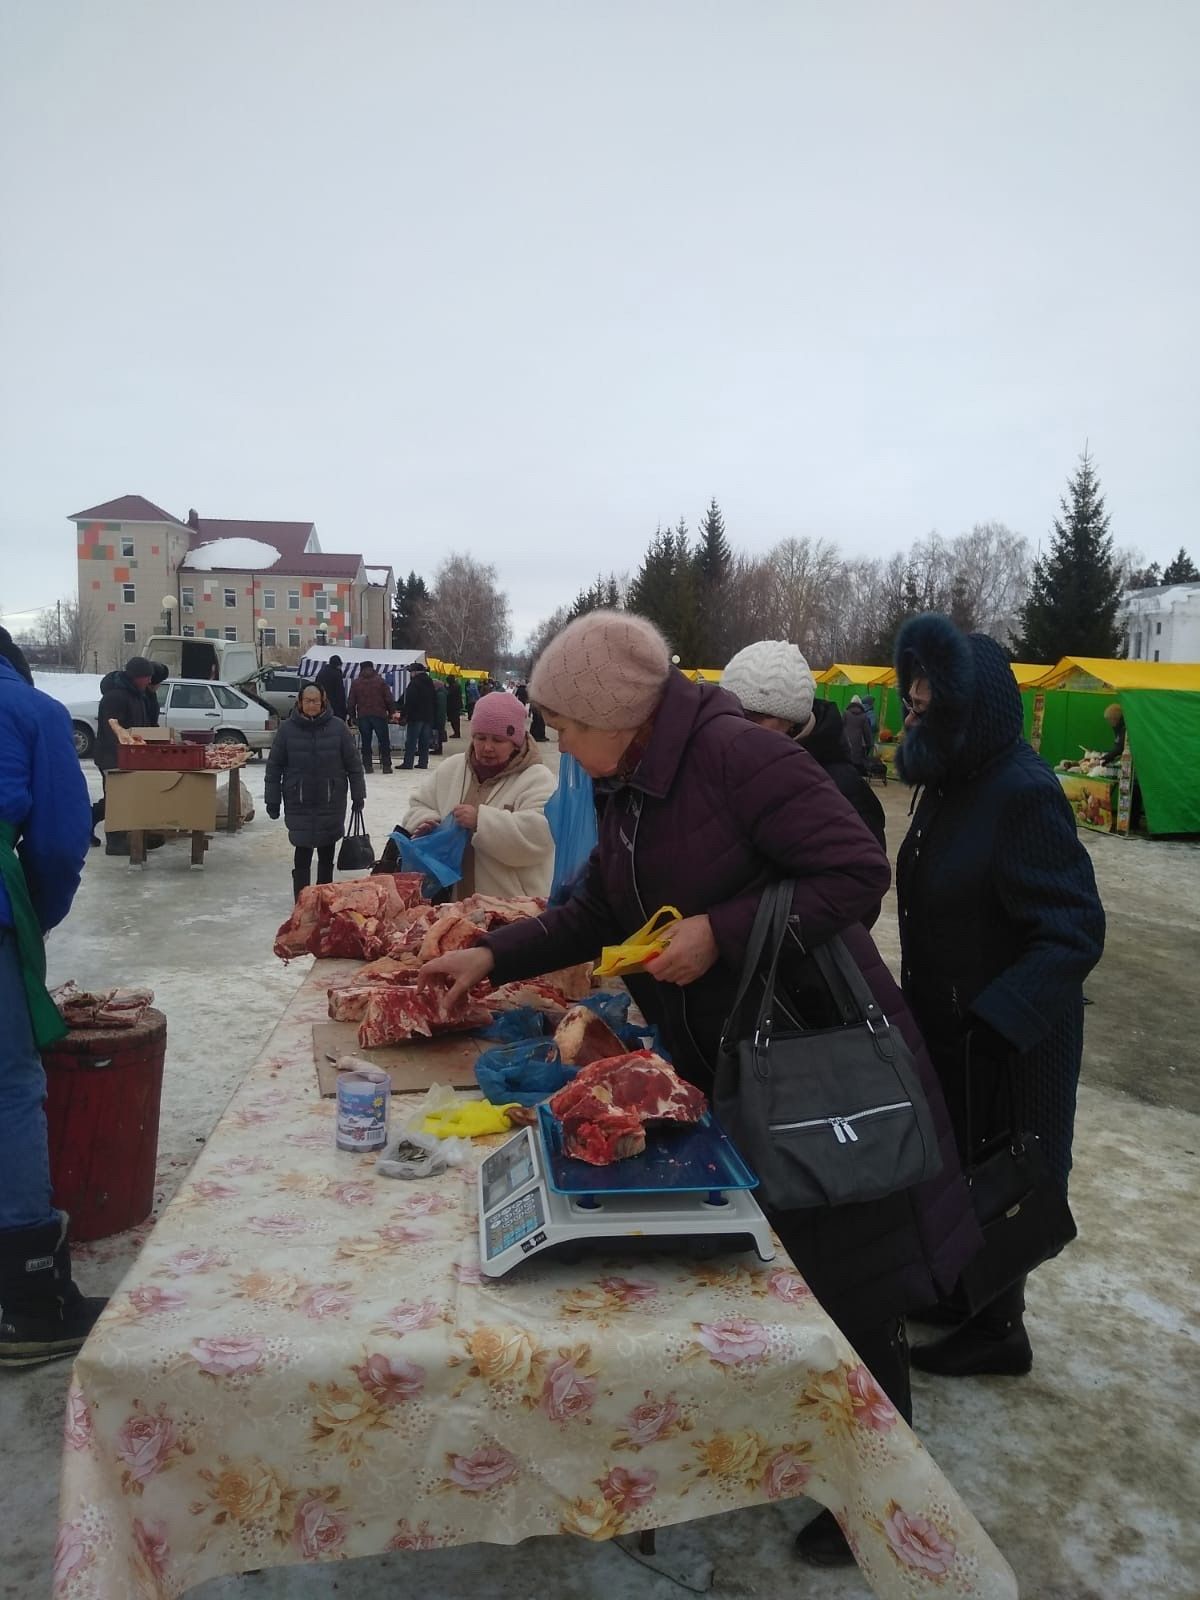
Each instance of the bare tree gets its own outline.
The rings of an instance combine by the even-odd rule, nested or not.
[[[1020,609],[1027,595],[1033,559],[1029,541],[996,521],[976,524],[969,533],[961,534],[950,547],[951,610],[957,622],[969,631],[983,632],[1006,644],[1016,627]]]
[[[82,672],[91,670],[91,657],[100,633],[97,615],[90,606],[81,606],[74,600],[66,599],[38,613],[32,626],[22,637],[31,659],[41,664]]]
[[[437,568],[430,598],[420,609],[419,628],[428,649],[440,658],[462,666],[491,667],[507,652],[511,636],[510,609],[507,595],[499,588],[496,568],[465,554],[453,553]]]

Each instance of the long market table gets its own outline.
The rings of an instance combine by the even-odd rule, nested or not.
[[[1007,1564],[783,1256],[766,1265],[753,1255],[561,1264],[535,1261],[496,1283],[479,1272],[474,1168],[411,1184],[377,1177],[371,1159],[334,1150],[334,1102],[318,1098],[310,1028],[326,1016],[326,985],[353,963],[317,961],[77,1360],[67,1404],[55,1600],[166,1599],[215,1576],[269,1566],[564,1532],[599,1540],[807,1493],[839,1513],[873,1593],[891,1600],[926,1594],[1014,1600],[1018,1588]]]

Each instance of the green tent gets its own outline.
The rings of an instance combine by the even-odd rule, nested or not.
[[[1121,690],[1116,696],[1124,713],[1135,776],[1140,787],[1148,831],[1152,834],[1200,834],[1200,733],[1200,692],[1173,690]]]

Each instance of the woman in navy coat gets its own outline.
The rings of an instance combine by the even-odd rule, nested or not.
[[[908,714],[895,765],[903,780],[921,790],[912,826],[899,852],[897,876],[902,952],[902,985],[938,1071],[964,1163],[968,1162],[965,1089],[968,1060],[971,1074],[972,1144],[976,1147],[1012,1125],[1037,1134],[1064,1194],[1067,1186],[1083,1039],[1083,983],[1103,951],[1105,920],[1089,855],[1078,839],[1074,816],[1051,769],[1023,739],[1021,697],[1003,648],[983,635],[964,636],[946,617],[927,613],[904,624],[897,641],[896,670]],[[939,1342],[913,1350],[914,1365],[939,1374],[1025,1373],[1033,1360],[1023,1322],[1024,1279],[983,1312]]]

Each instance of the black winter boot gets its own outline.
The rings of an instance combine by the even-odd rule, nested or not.
[[[1023,1323],[1025,1281],[1023,1277],[989,1306],[944,1338],[932,1343],[915,1347],[912,1352],[912,1366],[931,1374],[956,1377],[982,1375],[1022,1376],[1028,1374],[1033,1364],[1032,1348]]]
[[[293,868],[292,876],[294,901],[298,901],[301,891],[310,885],[310,871]]]
[[[36,1228],[0,1231],[0,1368],[14,1368],[30,1366],[77,1354],[107,1302],[102,1298],[84,1297],[72,1280],[65,1213],[58,1220]]]
[[[796,1536],[794,1548],[797,1555],[811,1565],[822,1567],[854,1566],[855,1559],[847,1540],[832,1512],[825,1509]]]

